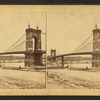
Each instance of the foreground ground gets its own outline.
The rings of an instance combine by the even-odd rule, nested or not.
[[[47,76],[47,89],[100,89],[100,70],[99,72],[85,71],[74,70],[64,69],[48,69]],[[0,72],[0,89],[44,89],[45,87],[45,72],[43,71],[27,70],[19,70],[3,69],[1,67]]]
[[[39,72],[33,71],[35,72],[31,71],[26,71],[14,70],[4,69],[0,69],[0,89],[44,89],[44,85],[45,81],[43,80],[45,80],[45,76],[44,72]]]
[[[47,85],[48,89],[100,89],[100,70],[99,72],[85,71],[74,70],[64,69],[55,69],[57,70],[52,69],[54,70],[50,70],[48,71],[48,75],[47,80],[48,78]]]

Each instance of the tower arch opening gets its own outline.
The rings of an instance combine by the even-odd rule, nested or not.
[[[36,37],[32,37],[33,45],[33,51],[36,51],[37,49],[37,38]]]

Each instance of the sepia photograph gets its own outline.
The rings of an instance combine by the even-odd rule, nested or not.
[[[0,95],[58,95],[100,95],[100,12],[100,6],[94,5],[0,5]]]

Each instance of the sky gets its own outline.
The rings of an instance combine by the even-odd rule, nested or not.
[[[65,6],[36,6],[32,5],[28,6],[19,6],[15,5],[11,6],[1,6],[0,4],[0,52],[2,52],[8,48],[14,43],[24,34],[25,34],[25,31],[28,27],[28,23],[30,23],[31,27],[31,28],[36,29],[37,24],[42,31],[42,32],[46,33],[46,11],[47,13],[47,51],[48,55],[50,54],[50,50],[52,49],[56,49],[57,55],[62,54],[70,53],[72,51],[85,40],[91,35],[94,28],[95,28],[95,24],[97,24],[99,29],[100,25],[100,6],[67,6],[69,5]],[[42,49],[45,49],[45,35],[42,34]]]

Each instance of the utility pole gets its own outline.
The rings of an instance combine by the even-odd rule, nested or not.
[[[45,47],[46,51],[45,60],[45,89],[47,89],[47,12],[45,12],[46,20],[46,29],[45,42]]]
[[[70,65],[69,69],[71,69],[71,66],[72,60],[70,60]]]
[[[4,69],[4,64],[5,60],[3,58],[3,66],[2,66]]]

